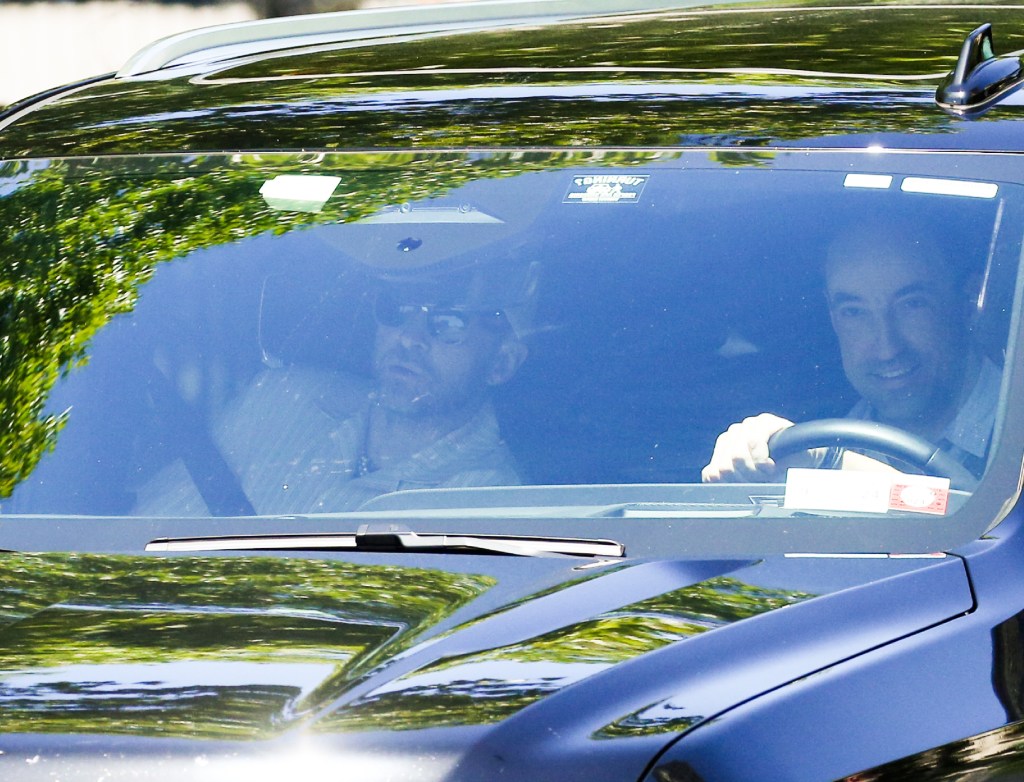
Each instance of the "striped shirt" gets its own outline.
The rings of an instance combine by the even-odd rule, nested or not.
[[[373,398],[367,383],[339,374],[291,369],[264,371],[214,427],[213,439],[254,510],[260,514],[290,514],[353,511],[378,495],[410,489],[516,485],[522,483],[513,456],[502,439],[493,409],[485,404],[467,423],[402,461],[365,472],[360,469]],[[138,515],[208,515],[209,509],[183,461],[179,460],[162,471],[139,492]]]

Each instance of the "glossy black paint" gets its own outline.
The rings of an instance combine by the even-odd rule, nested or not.
[[[197,752],[227,771],[239,758],[290,752],[300,743],[312,743],[320,756],[351,763],[353,751],[382,753],[381,763],[365,765],[370,780],[396,762],[419,764],[443,747],[453,779],[516,778],[635,778],[674,734],[703,725],[732,706],[857,654],[970,611],[972,598],[962,562],[958,557],[829,561],[783,558],[759,562],[638,562],[580,571],[575,560],[529,561],[471,557],[454,560],[474,573],[445,572],[450,556],[386,557],[349,562],[325,555],[292,559],[236,557],[173,558],[11,554],[3,558],[7,625],[0,639],[0,695],[4,716],[0,764],[17,768],[38,756],[39,770],[59,775],[80,772],[77,745],[95,753],[155,753],[149,778],[160,778],[162,766],[179,773]],[[115,765],[113,780],[138,773],[137,764]]]
[[[1024,47],[1018,11],[1008,8],[922,10],[892,6],[874,9],[765,9],[651,14],[616,18],[612,25],[597,21],[439,34],[394,45],[292,50],[230,62],[202,72],[186,67],[138,80],[114,80],[76,87],[20,115],[0,135],[0,157],[136,152],[329,148],[565,147],[831,145],[937,146],[943,148],[1012,149],[990,132],[942,113],[933,102],[936,86],[954,66],[963,38],[982,21],[992,21],[1004,49]],[[1015,118],[1019,105],[1011,98],[981,124],[999,124]],[[781,26],[793,42],[781,57],[773,45]]]
[[[975,609],[921,633],[871,651],[834,669],[821,670],[801,681],[744,705],[682,737],[657,763],[649,780],[713,779],[740,780],[769,774],[790,780],[829,779],[847,775],[856,780],[940,780],[967,778],[1012,779],[1020,772],[1022,757],[1011,739],[1019,734],[1021,715],[1020,595],[1024,582],[1020,512],[1016,512],[986,539],[968,546],[963,551],[976,601]]]
[[[949,111],[966,115],[980,112],[1002,99],[1019,86],[1021,75],[1020,58],[1012,55],[996,56],[993,41],[991,23],[986,23],[970,34],[965,41],[955,69],[940,85],[936,94],[936,101]]]
[[[579,570],[579,560],[525,560],[484,557],[306,554],[299,557],[170,557],[93,554],[0,554],[0,776],[11,779],[511,779],[784,780],[1005,778],[1021,772],[1023,536],[1019,509],[984,539],[937,558],[779,558],[723,561],[629,560]],[[1006,51],[1024,46],[1024,11],[1011,8],[876,8],[663,14],[622,20],[616,27],[483,31],[403,44],[256,58],[207,74],[185,71],[140,81],[86,83],[15,109],[0,124],[0,157],[233,149],[647,146],[815,146],[1019,150],[1021,102],[1014,97],[976,122],[941,113],[931,98],[966,32],[992,19]],[[144,528],[126,543],[117,524],[91,536],[73,522],[47,521],[87,548],[137,552]],[[32,532],[0,522],[0,545],[31,549]],[[784,55],[763,53],[782,27],[799,32]]]

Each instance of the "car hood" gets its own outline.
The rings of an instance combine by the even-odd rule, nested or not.
[[[577,779],[616,762],[633,777],[675,736],[755,696],[864,651],[972,609],[964,566],[957,557],[844,559],[790,558],[753,562],[602,562],[580,570],[580,560],[427,555],[414,561],[377,555],[372,563],[277,557],[150,557],[6,554],[0,562],[3,603],[0,633],[0,764],[19,769],[19,778],[193,778],[260,778],[303,766],[313,778],[342,762],[360,770],[360,779],[482,777],[506,771],[527,779],[543,771],[553,741],[567,766],[559,775]]]

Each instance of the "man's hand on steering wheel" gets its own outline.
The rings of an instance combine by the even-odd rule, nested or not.
[[[702,471],[703,482],[772,482],[784,479],[786,470],[795,467],[817,467],[821,465],[828,447],[857,448],[893,458],[924,474],[951,478],[951,488],[971,488],[977,480],[952,456],[924,438],[901,429],[872,421],[852,419],[825,419],[797,424],[771,414],[762,414],[733,425],[718,438],[711,461]],[[866,456],[855,455],[860,459],[882,469],[894,469],[883,463]]]
[[[784,478],[786,469],[797,467],[816,468],[824,457],[825,449],[819,448],[793,453],[782,459],[774,459],[770,456],[768,441],[773,435],[794,425],[792,421],[766,412],[732,425],[717,438],[712,458],[702,471],[702,481],[707,482],[770,482]]]

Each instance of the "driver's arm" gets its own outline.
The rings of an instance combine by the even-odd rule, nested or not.
[[[763,413],[733,424],[717,438],[712,458],[702,471],[702,481],[707,482],[770,482],[783,479],[788,468],[817,468],[825,457],[827,449],[818,448],[791,455],[777,462],[769,456],[768,441],[776,433],[794,425],[791,421],[769,413]],[[841,468],[846,470],[883,471],[899,472],[889,465],[859,453],[843,451]]]
[[[713,454],[709,462],[702,470],[702,481],[707,482],[770,482],[784,477],[786,470],[792,467],[818,467],[827,449],[817,449],[789,456],[778,463],[769,456],[768,441],[772,435],[793,425],[793,421],[768,413],[763,413],[733,424],[717,438]]]

